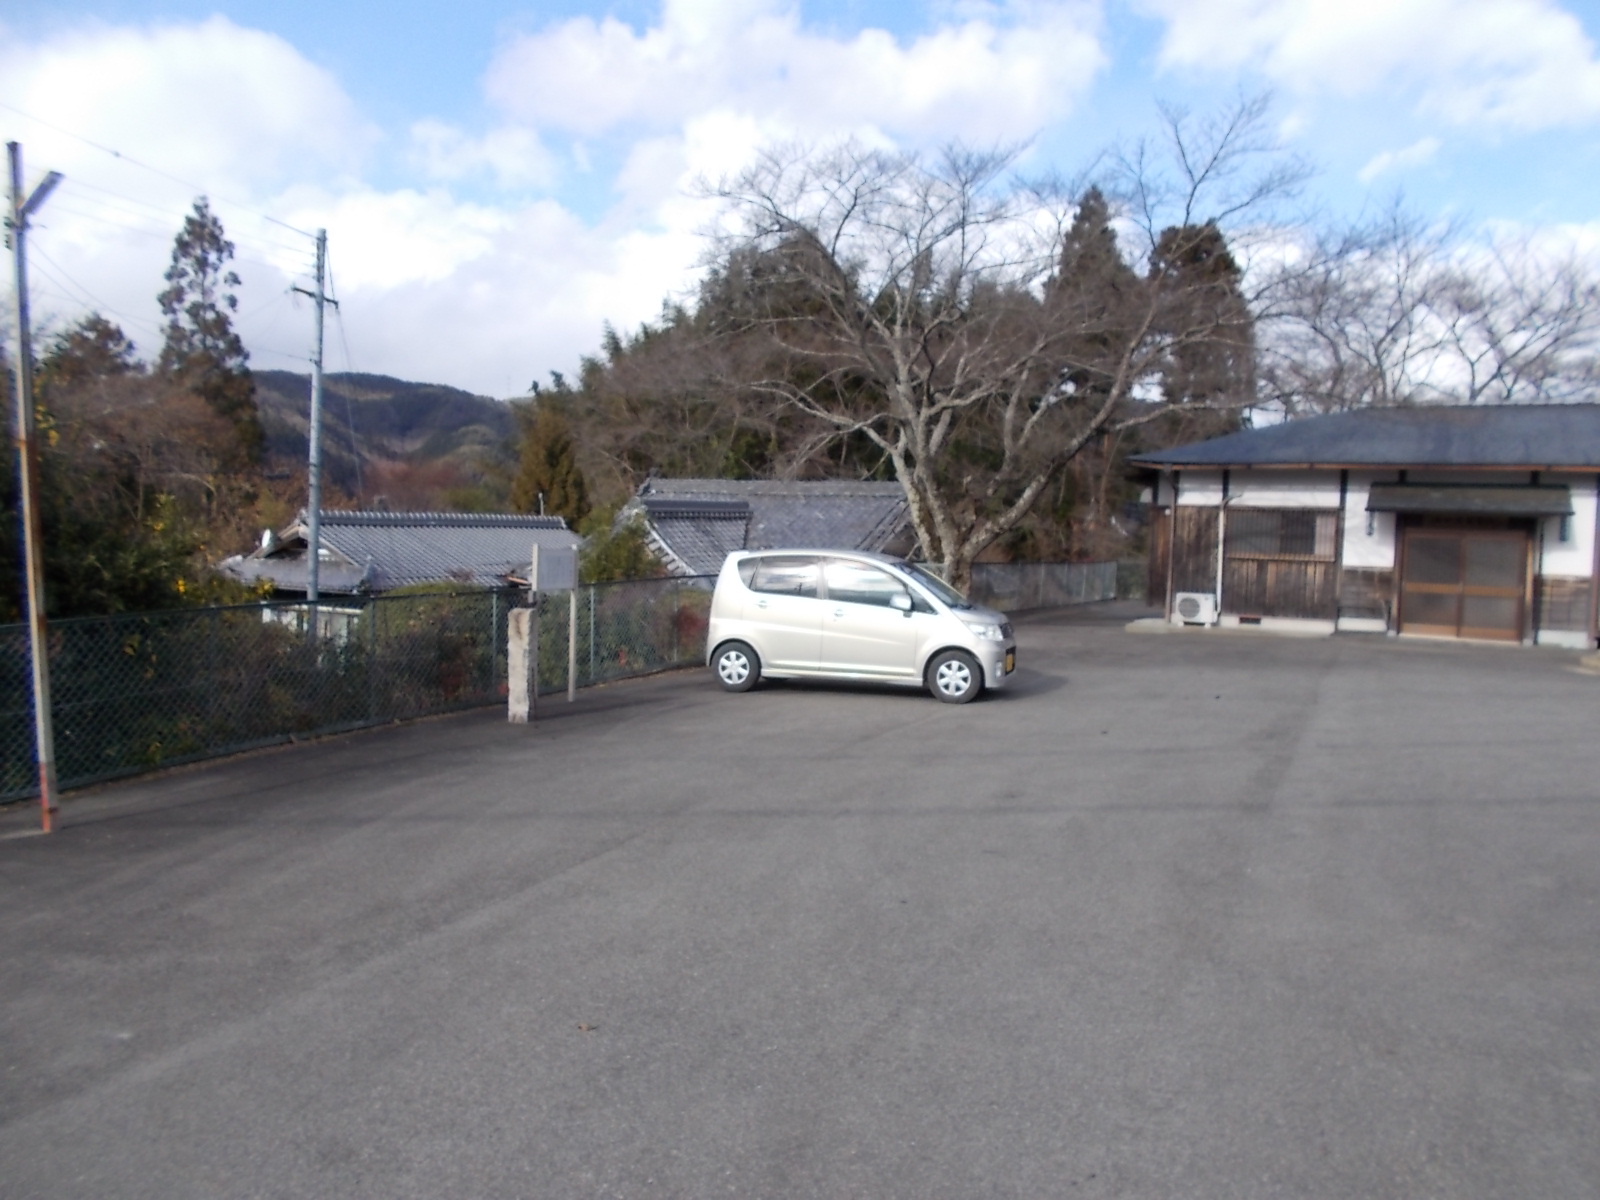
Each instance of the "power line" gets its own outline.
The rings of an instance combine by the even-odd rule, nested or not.
[[[115,149],[94,141],[80,134],[45,120],[12,105],[0,101],[0,107],[53,130],[119,160],[141,168],[192,190],[200,194],[215,195],[211,190],[136,159]],[[289,230],[301,236],[314,239],[316,235],[272,216],[225,197],[217,197],[232,206]]]
[[[40,272],[60,289],[71,302],[84,304],[100,314],[116,318],[118,322],[159,340],[165,338],[165,329],[158,323],[154,324],[143,318],[133,316],[106,303],[35,246],[30,257],[41,259],[54,270],[37,267]],[[268,326],[249,336],[247,349],[251,355],[265,354],[295,362],[306,361],[304,352],[290,352],[261,344],[257,339],[271,332],[289,306],[282,304],[288,294],[280,291],[269,299],[238,315],[236,322],[240,327],[274,305],[281,305]],[[241,328],[241,338],[247,334]]]
[[[365,493],[360,437],[353,416],[353,409],[348,390],[340,393],[346,412],[346,424],[351,446],[357,484],[356,495],[358,504]],[[334,311],[347,374],[353,372],[353,361],[342,317],[342,307],[336,305]],[[335,292],[331,262],[327,267],[330,290]]]
[[[94,221],[134,236],[163,241],[169,241],[173,235],[169,228],[157,228],[143,224],[132,224],[97,213],[84,211],[68,205],[57,206],[59,212],[86,220]],[[288,275],[306,274],[306,270],[298,265],[271,261],[264,257],[259,258],[237,252],[238,241],[232,261],[269,269]],[[41,223],[39,228],[47,229],[52,228],[49,224]],[[253,248],[246,242],[246,249]],[[138,219],[137,214],[128,214]]]
[[[77,293],[76,297],[68,297],[81,302],[86,302],[91,309],[118,318],[121,322],[158,337],[164,336],[160,325],[153,325],[144,319],[132,316],[105,303],[92,293],[57,263],[36,246],[32,248],[34,257],[48,264],[52,270],[38,269],[64,291]]]
[[[81,195],[77,197],[84,202],[100,205],[114,212],[121,212],[136,218],[149,219],[151,215],[169,222],[181,223],[191,215],[190,211],[175,211],[171,206],[159,205],[83,181],[69,178],[63,180],[64,190],[69,192],[92,191],[147,211],[134,212],[95,196]],[[252,234],[248,241],[258,247],[270,246],[295,254],[307,254],[306,247]]]

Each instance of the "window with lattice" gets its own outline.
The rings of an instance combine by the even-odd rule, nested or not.
[[[1323,561],[1331,561],[1336,557],[1337,511],[1305,509],[1231,509],[1227,510],[1226,555],[1230,558],[1249,559],[1260,558]]]

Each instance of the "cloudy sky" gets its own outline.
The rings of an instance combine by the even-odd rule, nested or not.
[[[155,300],[174,232],[196,194],[207,192],[238,247],[242,329],[256,366],[306,370],[310,310],[287,289],[308,279],[312,243],[296,231],[326,227],[343,320],[329,327],[328,368],[380,372],[510,396],[594,350],[604,322],[631,328],[693,282],[705,213],[691,197],[691,181],[735,168],[763,141],[853,134],[905,146],[1031,139],[1030,165],[1072,171],[1110,141],[1150,133],[1158,99],[1202,109],[1269,87],[1282,136],[1320,169],[1311,189],[1328,212],[1353,214],[1402,192],[1416,208],[1483,228],[1508,226],[1600,241],[1600,5],[1583,0],[963,0],[920,5],[862,0],[688,0],[542,3],[284,0],[214,4],[178,0],[9,0],[0,19],[0,133],[24,144],[30,181],[52,168],[67,178],[37,218],[32,263],[36,320],[60,325],[95,307],[120,322],[147,355],[160,345]]]

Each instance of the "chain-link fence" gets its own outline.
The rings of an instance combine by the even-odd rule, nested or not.
[[[1080,562],[1076,563],[980,563],[973,566],[969,598],[975,602],[1007,612],[1091,603],[1115,599],[1118,594],[1118,565],[1114,562]]]
[[[308,608],[302,603],[274,603],[54,621],[49,628],[57,777],[64,788],[307,736],[502,702],[506,691],[506,627],[509,608],[524,602],[522,593],[474,592],[331,600],[317,607],[317,635],[307,634]],[[703,662],[710,579],[664,579],[586,586],[577,592],[577,686]],[[0,625],[0,801],[37,795],[27,627]],[[567,687],[569,597],[545,597],[540,618],[539,691],[558,692]]]

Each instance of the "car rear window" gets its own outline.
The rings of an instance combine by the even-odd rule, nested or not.
[[[755,559],[753,571],[747,585],[754,591],[816,598],[819,594],[819,563],[814,557],[775,556]]]

